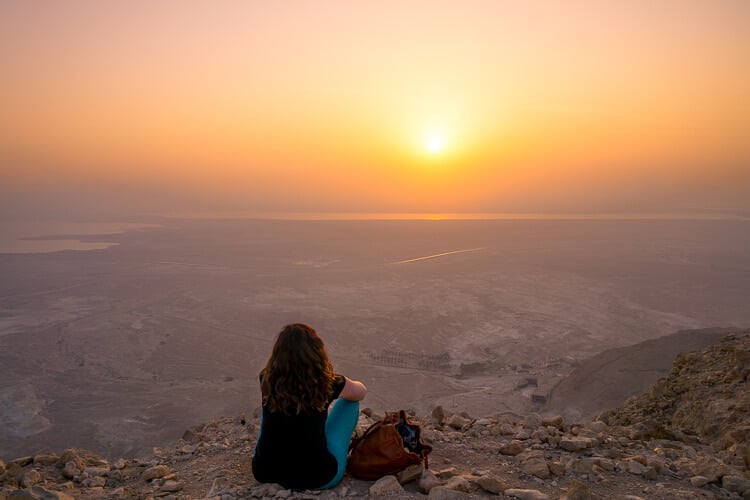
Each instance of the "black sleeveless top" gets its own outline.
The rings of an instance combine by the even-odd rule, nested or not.
[[[296,415],[286,415],[281,412],[271,412],[265,404],[262,409],[261,429],[252,463],[253,474],[258,481],[266,483],[277,483],[287,488],[296,490],[313,489],[326,485],[336,474],[338,465],[334,456],[328,451],[325,433],[325,425],[327,417],[327,408],[333,400],[337,399],[344,387],[346,380],[342,375],[335,374],[333,389],[326,406],[326,410]]]

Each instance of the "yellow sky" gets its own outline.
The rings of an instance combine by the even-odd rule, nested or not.
[[[148,192],[147,209],[192,208],[303,211],[382,211],[421,212],[671,210],[711,208],[750,209],[750,4],[742,0],[583,1],[391,2],[186,2],[31,2],[18,0],[0,3],[0,173],[3,193],[18,199],[56,189],[74,199],[107,191],[137,205]]]

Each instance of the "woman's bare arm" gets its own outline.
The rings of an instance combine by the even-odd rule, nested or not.
[[[345,377],[346,381],[345,385],[340,394],[339,397],[347,400],[356,401],[360,401],[364,399],[367,392],[367,388],[362,382],[349,379],[350,378]]]

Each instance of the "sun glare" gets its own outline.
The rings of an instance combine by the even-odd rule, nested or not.
[[[425,143],[425,147],[429,153],[433,154],[437,154],[442,152],[445,146],[445,143],[442,137],[436,136],[431,136],[426,138]]]

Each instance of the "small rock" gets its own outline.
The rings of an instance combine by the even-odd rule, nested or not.
[[[581,482],[577,481],[572,481],[568,486],[565,493],[560,500],[594,500],[595,498],[589,489],[587,485]]]
[[[595,463],[594,459],[589,457],[583,457],[573,460],[570,464],[570,469],[572,473],[579,474],[588,474],[592,472],[593,466]]]
[[[645,473],[648,467],[635,458],[628,459],[628,470],[631,474],[642,475]]]
[[[558,444],[558,447],[566,451],[573,452],[582,450],[593,446],[594,440],[590,438],[582,437],[563,437]]]
[[[0,474],[4,473],[6,468],[5,462],[1,459],[0,460]]]
[[[461,430],[467,427],[471,424],[471,420],[464,417],[458,414],[454,414],[449,417],[447,421],[447,425],[452,428],[457,430]]]
[[[500,446],[499,452],[504,455],[514,456],[519,454],[525,451],[525,447],[521,441],[513,440]]]
[[[741,476],[731,475],[726,475],[722,477],[722,488],[723,488],[734,493],[743,494],[743,492],[750,489],[750,481]]]
[[[542,457],[533,457],[523,462],[522,466],[522,470],[526,473],[537,477],[541,479],[546,479],[550,477],[550,472],[545,459]]]
[[[642,476],[646,479],[652,480],[656,480],[659,476],[658,472],[654,467],[648,466],[646,471],[644,472]]]
[[[448,468],[442,469],[436,472],[435,474],[438,478],[443,479],[444,479],[455,476],[456,474],[456,468],[454,467],[450,467]]]
[[[703,476],[694,476],[689,479],[689,480],[692,486],[699,487],[699,488],[704,486],[708,484],[709,483],[709,479]]]
[[[145,470],[142,475],[142,479],[146,481],[150,481],[157,478],[162,478],[170,473],[170,469],[165,465],[156,465],[158,466],[151,467]]]
[[[114,465],[115,469],[120,470],[124,469],[125,468],[127,464],[125,460],[122,458],[121,458],[116,461],[115,461]]]
[[[549,430],[545,427],[540,427],[533,431],[531,435],[531,439],[538,440],[542,442],[548,442],[549,438]]]
[[[20,483],[25,488],[29,488],[35,485],[41,481],[41,475],[38,471],[34,469],[30,469],[25,472],[22,477]]]
[[[66,464],[71,461],[75,462],[78,469],[82,471],[85,467],[85,464],[79,453],[77,449],[71,448],[63,451],[58,460],[58,464]]]
[[[471,483],[462,476],[453,476],[444,484],[442,486],[447,489],[456,491],[467,492],[467,493],[472,491]]]
[[[564,420],[562,416],[558,415],[557,416],[547,417],[541,420],[541,425],[547,427],[553,427],[561,431],[564,429]]]
[[[432,471],[426,469],[422,471],[418,484],[418,487],[421,492],[426,494],[430,492],[432,488],[442,485],[440,481]]]
[[[516,429],[510,424],[506,422],[504,422],[491,427],[491,434],[494,436],[499,436],[501,435],[508,436],[512,435],[516,433]]]
[[[82,487],[91,488],[101,487],[105,486],[106,482],[105,478],[100,476],[94,476],[96,477],[85,478],[81,483]]]
[[[71,460],[66,463],[62,470],[62,475],[68,479],[72,479],[79,475],[82,471],[78,468],[77,461]]]
[[[21,467],[25,467],[33,462],[33,457],[31,456],[27,456],[23,457],[20,457],[10,461],[9,464],[15,464]]]
[[[518,489],[513,488],[505,490],[504,495],[513,498],[517,498],[521,500],[549,500],[549,497],[545,494],[538,490],[528,489]]]
[[[731,474],[731,468],[713,457],[701,457],[696,460],[694,468],[694,474],[697,476],[705,476],[711,483],[719,481],[721,477]]]
[[[478,478],[474,481],[479,487],[488,492],[498,495],[504,492],[508,487],[506,483],[501,479],[494,475],[488,474]]]
[[[437,500],[460,500],[473,498],[473,495],[461,491],[453,490],[447,488],[442,486],[438,486],[431,489],[428,496],[428,499]]]
[[[417,464],[413,464],[408,466],[397,474],[397,478],[400,484],[406,484],[420,478],[424,467],[422,463]]]
[[[206,495],[208,497],[219,496],[227,490],[229,486],[227,479],[220,477],[216,477],[213,481],[212,485],[209,491]],[[263,493],[267,492],[268,484],[261,484],[258,488],[265,488]],[[252,495],[263,498],[264,494],[257,495],[254,491]]]
[[[36,454],[33,459],[33,463],[36,465],[41,465],[45,466],[57,464],[59,457],[55,454]]]
[[[433,410],[431,414],[431,420],[434,426],[442,426],[445,421],[445,414],[444,410],[442,406],[436,406]]]
[[[174,480],[168,480],[160,487],[160,491],[171,492],[175,492],[179,491],[183,489],[183,485],[179,482]]]
[[[119,487],[109,492],[109,497],[114,498],[124,498],[126,495],[125,488],[123,487]]]
[[[18,483],[23,476],[24,472],[23,468],[17,464],[13,463],[9,463],[6,467],[5,471],[0,478],[0,482],[7,482],[14,483],[12,482]]]
[[[179,452],[184,454],[188,454],[188,455],[192,454],[196,451],[196,447],[192,445],[185,445],[179,449]]]
[[[561,476],[565,473],[566,469],[564,464],[558,461],[551,461],[547,464],[551,474],[555,476]]]
[[[531,429],[535,429],[542,425],[542,418],[538,414],[534,413],[528,413],[524,418],[522,425],[526,428]]]
[[[369,495],[374,496],[403,495],[405,491],[394,475],[387,475],[376,481],[369,489]]]
[[[606,471],[610,472],[614,471],[614,462],[613,460],[601,457],[597,457],[593,459],[595,464],[600,467]]]
[[[531,436],[533,432],[530,428],[524,427],[517,431],[514,436],[513,435],[514,439],[523,441],[524,440],[528,440]]]
[[[88,467],[84,469],[84,472],[90,476],[106,476],[110,471],[110,467],[106,466],[108,467]]]

